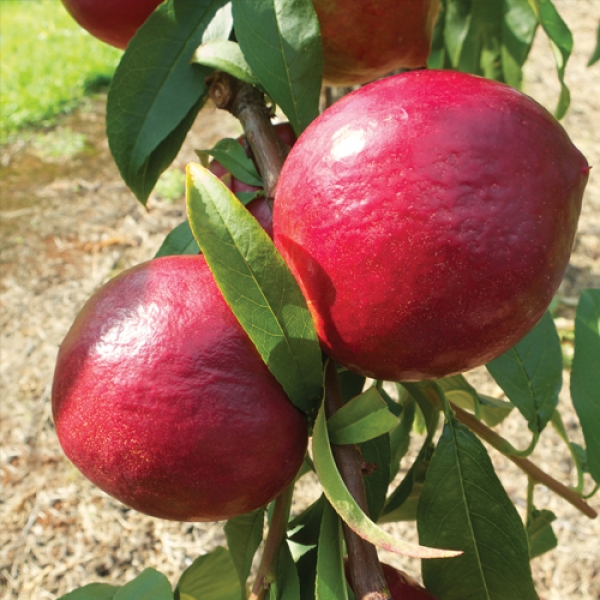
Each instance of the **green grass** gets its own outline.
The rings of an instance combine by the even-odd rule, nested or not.
[[[122,52],[97,40],[79,27],[66,11],[59,0],[0,0],[0,144],[13,139],[17,133],[27,127],[51,123],[56,116],[77,106],[86,95],[97,90],[110,81]]]

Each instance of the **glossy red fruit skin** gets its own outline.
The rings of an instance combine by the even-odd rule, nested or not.
[[[125,49],[131,39],[139,28],[146,20],[154,10],[163,0],[61,0],[66,9],[79,25],[100,40],[118,48]]]
[[[447,71],[416,71],[380,80],[347,95],[322,114],[302,134],[285,162],[275,194],[274,240],[306,296],[324,352],[349,369],[379,379],[410,381],[437,378],[465,371],[491,361],[514,345],[540,320],[561,280],[571,252],[589,167],[560,124],[535,101],[508,86],[471,75]]]
[[[350,86],[366,83],[399,68],[416,68],[425,66],[430,50],[433,30],[439,7],[439,0],[380,0],[376,2],[365,2],[361,0],[312,0],[319,20],[323,49],[324,70],[323,77],[327,85]]]
[[[390,565],[385,563],[381,563],[382,570],[391,595],[392,600],[437,600],[434,596],[423,587],[414,579],[402,571],[396,569]],[[345,558],[345,565],[346,577],[352,590],[354,591],[349,570],[348,560]]]
[[[53,383],[52,402],[55,426],[62,449],[80,471],[101,489],[136,510],[159,518],[183,521],[217,521],[252,511],[268,503],[292,482],[303,461],[307,445],[307,429],[303,414],[292,405],[223,299],[203,256],[168,256],[138,265],[112,279],[87,301],[60,347]]]
[[[247,209],[255,218],[271,238],[273,238],[272,211],[267,201],[264,197],[260,197],[253,200],[246,205]],[[242,192],[258,192],[261,188],[247,184],[231,176],[225,168],[217,160],[213,159],[209,165],[209,170],[216,176],[224,181],[229,189],[235,194]],[[291,123],[285,122],[276,124],[275,126],[279,139],[290,149],[297,139]],[[245,141],[245,136],[241,136],[236,139],[245,148],[250,158],[250,151]]]

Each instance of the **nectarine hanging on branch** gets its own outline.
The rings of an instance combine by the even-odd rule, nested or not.
[[[157,517],[183,521],[211,521],[225,519],[260,508],[273,499],[292,482],[303,461],[307,445],[307,427],[302,413],[294,407],[223,299],[203,256],[172,256],[152,260],[125,271],[104,285],[84,306],[59,349],[52,394],[53,413],[58,438],[68,458],[96,485],[135,510]]]
[[[380,80],[353,92],[329,108],[304,131],[287,158],[277,186],[274,213],[274,239],[306,296],[324,351],[349,369],[377,379],[415,380],[436,378],[462,372],[490,361],[512,347],[540,320],[558,287],[570,257],[589,167],[560,124],[536,102],[511,87],[475,76],[449,71],[416,71]]]

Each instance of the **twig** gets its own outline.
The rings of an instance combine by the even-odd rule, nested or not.
[[[288,150],[279,138],[270,118],[270,112],[265,103],[264,94],[251,85],[240,81],[228,74],[222,72],[218,72],[208,77],[207,82],[210,96],[217,107],[228,111],[241,121],[246,138],[257,162],[257,166],[263,180],[266,198],[272,204],[276,183]]]
[[[458,419],[467,426],[480,437],[502,453],[528,475],[530,479],[537,483],[544,485],[563,498],[588,517],[592,519],[597,517],[598,513],[591,507],[576,493],[558,481],[542,470],[536,465],[527,459],[504,453],[502,449],[506,447],[506,440],[471,414],[452,403],[450,403]]]
[[[391,598],[379,560],[376,549],[372,544],[361,538],[343,523],[343,530],[348,552],[349,569],[355,596],[358,600],[385,600]],[[361,468],[361,455],[356,445],[338,445],[332,444],[332,452],[339,471],[350,493],[364,512],[368,514],[365,488]],[[329,360],[326,372],[326,379],[325,410],[328,419],[344,405],[335,364]]]
[[[262,600],[265,598],[270,586],[275,581],[277,562],[280,548],[285,539],[293,494],[294,485],[292,483],[275,501],[270,524],[261,559],[251,593],[248,600]]]

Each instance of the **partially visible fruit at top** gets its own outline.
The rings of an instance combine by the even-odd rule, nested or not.
[[[380,0],[376,2],[365,2],[361,0],[312,0],[319,20],[323,47],[324,70],[323,77],[326,84],[338,86],[351,86],[368,82],[387,74],[395,69],[424,67],[430,52],[433,30],[439,7],[439,0]]]
[[[159,4],[163,0],[62,0],[63,5],[79,25],[97,38],[120,49],[125,49],[132,37]]]
[[[274,240],[305,294],[324,352],[347,368],[375,379],[410,381],[437,378],[466,371],[492,360],[513,346],[540,321],[561,281],[570,256],[590,166],[555,118],[529,97],[504,84],[454,71],[420,70],[378,80],[340,99],[308,126],[288,155],[277,184],[274,207]]]

